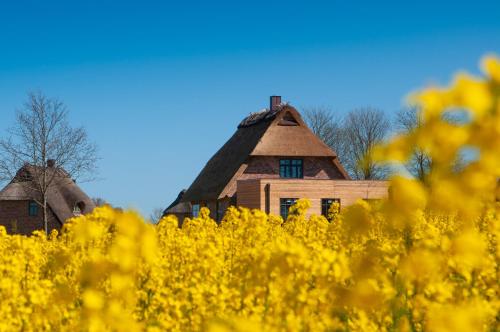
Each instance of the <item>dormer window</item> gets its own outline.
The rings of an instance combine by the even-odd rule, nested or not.
[[[290,112],[287,112],[283,117],[278,124],[278,125],[283,126],[299,126],[299,124],[297,121]]]
[[[303,160],[301,159],[281,159],[280,162],[280,177],[283,178],[303,178]]]

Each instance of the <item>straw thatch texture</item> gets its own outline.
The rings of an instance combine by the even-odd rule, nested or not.
[[[171,204],[171,205],[166,208],[161,216],[165,216],[169,214],[176,214],[174,215],[181,214],[190,214],[191,212],[191,204],[192,203],[183,201],[184,196],[186,192],[186,190],[182,190],[178,195],[176,199]]]
[[[236,132],[222,148],[211,158],[185,194],[182,201],[186,202],[215,200],[223,198],[231,191],[225,188],[233,187],[238,178],[246,170],[248,158],[252,156],[322,157],[330,157],[345,179],[349,178],[347,174],[336,158],[336,153],[314,135],[304,122],[296,109],[286,104],[282,104],[276,109],[263,111],[251,114],[240,123]]]
[[[55,168],[51,174],[55,176],[54,180],[48,191],[47,200],[48,205],[54,213],[61,223],[74,216],[74,209],[77,204],[83,214],[91,212],[95,207],[94,203],[66,173],[65,171],[59,168]],[[32,182],[34,177],[32,174],[39,174],[33,166],[26,165],[20,170],[15,177],[5,188],[0,191],[0,203],[3,201],[40,200],[40,194],[31,188],[34,187]]]

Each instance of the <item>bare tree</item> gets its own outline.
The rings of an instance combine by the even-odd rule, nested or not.
[[[343,128],[342,132],[345,142],[343,165],[353,178],[358,179],[383,179],[387,177],[389,171],[388,167],[375,161],[372,157],[372,151],[374,147],[385,139],[390,131],[390,121],[383,111],[369,107],[353,109],[346,116],[343,122]]]
[[[159,222],[162,219],[163,215],[164,209],[160,208],[155,208],[151,214],[149,219],[151,223],[155,224]]]
[[[343,118],[336,117],[331,111],[326,108],[310,108],[304,110],[304,119],[313,132],[337,153],[339,159],[351,177],[357,179],[381,179],[386,177],[389,171],[388,167],[374,161],[371,157],[371,152],[374,146],[380,142],[386,137],[390,130],[390,122],[387,117],[382,111],[372,108],[362,108],[356,109],[350,112]]]
[[[320,139],[337,153],[340,159],[343,154],[345,140],[343,138],[341,123],[342,125],[342,119],[336,116],[329,108],[318,107],[316,108],[306,108],[303,112],[305,121],[309,127]]]
[[[433,162],[431,156],[421,147],[415,146],[409,159],[405,166],[408,171],[418,180],[425,182],[432,169]],[[403,134],[411,133],[421,127],[423,123],[422,113],[420,109],[416,107],[409,107],[399,111],[396,115],[394,123],[396,131]],[[445,113],[443,116],[443,121],[453,124],[462,124],[467,121],[463,114],[457,113]],[[460,169],[466,162],[464,156],[459,154],[451,167],[451,169],[455,171]]]
[[[421,148],[415,147],[409,160],[405,165],[408,171],[416,178],[424,182],[432,166],[432,161],[429,155]],[[420,110],[414,107],[409,108],[405,108],[401,110],[396,114],[395,123],[395,129],[399,132],[404,134],[413,132],[422,125],[422,118]]]
[[[10,137],[0,140],[0,181],[10,180],[18,176],[28,176],[30,181],[22,181],[26,194],[35,194],[35,202],[43,209],[44,228],[48,233],[48,220],[47,201],[48,193],[60,177],[67,177],[74,180],[84,177],[88,180],[91,179],[96,169],[97,155],[95,145],[89,141],[85,128],[74,128],[69,125],[67,107],[57,99],[48,98],[40,92],[35,93],[28,93],[28,99],[23,108],[17,111],[15,124],[9,131]]]
[[[95,206],[98,207],[104,206],[109,204],[106,200],[100,197],[93,197],[92,200]]]

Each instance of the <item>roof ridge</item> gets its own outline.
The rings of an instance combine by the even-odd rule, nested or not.
[[[261,122],[270,120],[274,119],[276,115],[284,109],[284,108],[289,106],[289,104],[285,102],[280,104],[276,106],[276,109],[272,110],[265,108],[261,110],[256,112],[252,112],[246,117],[242,120],[238,126],[238,128],[243,128],[252,126]]]

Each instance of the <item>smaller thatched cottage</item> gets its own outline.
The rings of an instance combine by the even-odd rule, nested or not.
[[[19,170],[14,178],[7,186],[0,191],[0,225],[5,227],[8,233],[30,235],[34,230],[44,230],[44,221],[43,210],[37,202],[40,202],[40,194],[35,190],[36,186],[33,182],[36,181],[36,174],[40,174],[34,166],[26,165]],[[56,167],[53,161],[49,161],[48,172],[54,180],[49,188],[47,198],[48,230],[61,229],[66,220],[74,216],[82,214],[90,213],[95,207],[94,203],[68,175],[63,169]]]
[[[210,208],[213,219],[220,220],[230,205],[244,206],[287,217],[289,208],[298,198],[309,198],[312,204],[310,212],[316,214],[325,214],[333,202],[340,202],[341,206],[347,206],[359,199],[378,199],[388,196],[388,186],[386,181],[353,181],[343,168],[336,153],[316,136],[308,127],[297,110],[288,104],[281,103],[281,96],[271,96],[269,108],[246,117],[239,125],[235,133],[208,162],[186,192],[164,212],[168,214],[174,214],[183,219],[189,210],[191,216],[197,216],[202,206]]]

